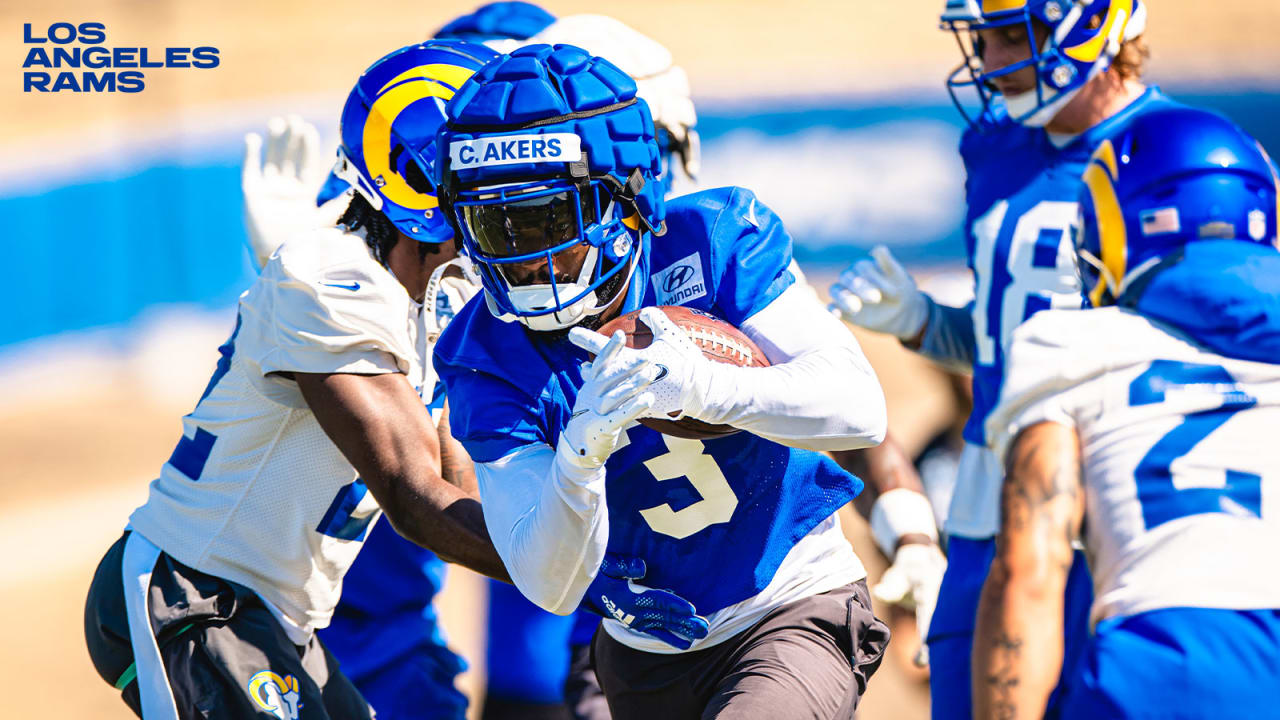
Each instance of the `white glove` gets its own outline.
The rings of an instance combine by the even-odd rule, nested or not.
[[[895,553],[892,564],[883,574],[879,583],[872,588],[873,597],[882,602],[915,610],[917,628],[921,645],[914,658],[915,665],[922,667],[928,666],[928,649],[925,643],[947,562],[936,544],[904,544]]]
[[[655,368],[644,358],[634,354],[625,354],[625,334],[619,331],[599,345],[595,340],[605,336],[580,328],[572,328],[569,335],[573,342],[596,353],[595,361],[583,365],[583,384],[579,391],[570,420],[562,432],[557,448],[557,454],[562,460],[580,468],[596,469],[602,466],[616,447],[623,429],[632,421],[644,414],[653,404],[653,395],[645,391],[656,375]]]
[[[291,237],[310,228],[331,225],[338,217],[329,218],[332,208],[323,214],[315,205],[316,196],[329,167],[321,158],[319,133],[314,126],[294,114],[287,118],[275,117],[269,121],[264,160],[262,151],[263,138],[255,132],[245,135],[245,152],[242,170],[242,183],[247,229],[252,251],[260,268],[278,247]]]
[[[652,365],[656,371],[654,380],[649,390],[655,400],[645,416],[666,419],[678,419],[688,416],[709,422],[717,422],[716,418],[708,417],[713,361],[707,359],[688,334],[669,319],[664,312],[655,307],[648,307],[640,310],[640,320],[651,330],[653,337],[651,344],[643,349],[621,348],[618,358],[625,358],[630,362],[642,362]],[[599,333],[576,329],[570,332],[570,340],[583,349],[597,354],[609,339]]]
[[[875,331],[894,335],[903,340],[908,340],[916,336],[925,324],[928,314],[928,301],[907,272],[893,257],[887,247],[880,245],[871,250],[872,259],[860,260],[844,271],[831,287],[832,304],[828,307],[850,323]]]

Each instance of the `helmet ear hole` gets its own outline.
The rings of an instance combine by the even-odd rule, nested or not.
[[[405,168],[403,175],[406,182],[414,191],[424,194],[433,194],[434,189],[423,171],[417,162],[410,158],[405,164]]]

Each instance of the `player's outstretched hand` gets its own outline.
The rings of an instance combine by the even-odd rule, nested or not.
[[[568,335],[572,343],[596,353],[595,360],[583,365],[583,384],[578,393],[571,417],[562,433],[556,451],[567,461],[581,467],[597,468],[603,465],[616,446],[623,428],[650,408],[654,401],[653,394],[645,391],[657,375],[656,369],[644,358],[625,348],[625,334],[620,330],[608,337],[580,328],[573,328]]]
[[[585,593],[582,603],[584,608],[603,617],[616,620],[629,628],[651,636],[681,650],[689,649],[693,641],[706,637],[709,630],[709,623],[697,613],[693,605],[670,591],[649,588],[636,582],[646,575],[646,566],[643,560],[608,553],[603,560],[597,575]]]
[[[923,667],[928,665],[928,653],[925,641],[947,563],[946,559],[936,544],[912,543],[901,545],[894,554],[892,565],[883,574],[879,583],[872,588],[872,595],[879,601],[914,610],[921,646],[914,659],[916,665]]]
[[[245,135],[245,153],[242,168],[242,183],[247,229],[252,249],[260,264],[281,244],[299,231],[324,224],[319,217],[315,203],[317,193],[327,168],[321,156],[319,135],[316,127],[294,114],[287,118],[275,117],[269,121],[264,153],[263,138],[255,132]]]
[[[832,300],[830,309],[850,323],[875,331],[894,335],[904,340],[914,338],[924,326],[928,313],[928,301],[911,277],[884,245],[872,248],[871,259],[858,260],[842,273],[830,289]]]

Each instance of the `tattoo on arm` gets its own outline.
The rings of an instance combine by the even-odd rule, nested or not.
[[[1082,518],[1082,478],[1078,441],[1065,445],[1058,436],[1042,432],[1024,432],[1015,440],[1006,465],[1006,477],[1001,497],[1002,525],[1001,536],[1027,532],[1038,534],[1057,532],[1069,546],[1078,534]],[[1065,557],[1065,569],[1069,569],[1072,556],[1068,551]]]
[[[1020,637],[1013,637],[1001,631],[992,641],[994,646],[993,662],[985,676],[985,681],[992,691],[993,700],[991,705],[993,716],[1002,720],[1011,720],[1017,717],[1016,693],[1020,681],[1017,667],[1020,660],[1023,641]]]
[[[974,648],[974,717],[1007,720],[1040,716],[1058,679],[1062,661],[1063,596],[1073,557],[1071,543],[1079,531],[1083,515],[1083,494],[1079,444],[1074,428],[1046,421],[1027,428],[1015,439],[1008,461],[1001,499],[1002,519],[995,556],[982,592]]]

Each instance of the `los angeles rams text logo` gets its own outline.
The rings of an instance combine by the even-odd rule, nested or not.
[[[112,92],[135,93],[145,90],[145,76],[141,69],[154,68],[187,68],[210,69],[220,65],[219,49],[210,46],[153,48],[141,47],[106,47],[106,25],[100,22],[54,22],[41,31],[28,22],[23,25],[23,43],[30,46],[23,62],[23,92]]]

